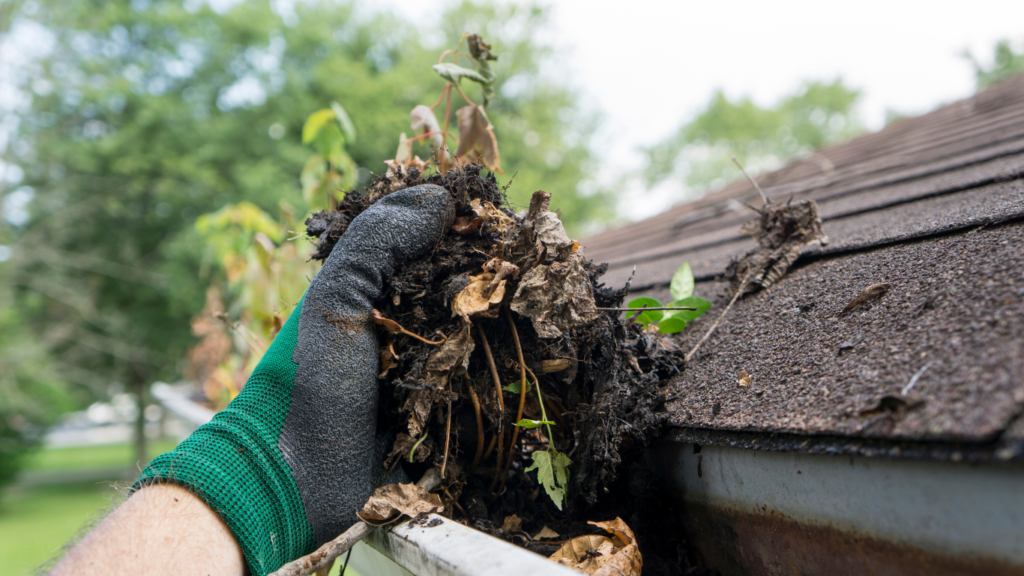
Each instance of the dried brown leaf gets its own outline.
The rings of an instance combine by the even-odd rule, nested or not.
[[[642,560],[633,532],[619,517],[614,520],[606,522],[587,522],[613,534],[611,538],[598,535],[586,535],[575,538],[565,543],[550,559],[581,572],[597,576],[641,576]]]
[[[478,233],[483,222],[483,218],[479,217],[461,216],[460,215],[452,226],[452,231],[463,236]]]
[[[501,173],[497,140],[494,134],[492,126],[481,108],[477,106],[466,106],[461,108],[456,112],[460,137],[459,146],[455,154],[458,158],[481,163],[494,172]]]
[[[520,531],[522,527],[522,519],[514,514],[509,516],[505,517],[503,524],[501,528],[503,530],[507,533]]]
[[[436,352],[430,356],[425,365],[428,372],[442,372],[446,373],[456,368],[467,369],[469,364],[469,358],[475,347],[474,341],[471,335],[469,323],[463,323],[457,332],[446,339]]]
[[[566,369],[571,365],[571,361],[567,359],[555,359],[551,360],[545,360],[541,361],[541,368],[540,373],[544,374],[548,373],[559,372]]]
[[[357,515],[362,521],[378,526],[388,524],[397,520],[403,516],[414,517],[418,515],[443,511],[443,506],[439,497],[413,484],[390,484],[376,489],[371,497]]]
[[[496,279],[496,274],[492,272],[486,272],[476,276],[470,276],[471,282],[454,297],[451,304],[453,316],[460,315],[464,318],[475,316],[488,317],[493,318],[497,316],[498,308],[505,295],[506,280],[500,280],[492,287],[492,282]]]
[[[878,283],[870,285],[859,294],[840,312],[840,316],[846,315],[858,308],[874,300],[879,298],[888,292],[891,287],[891,283]]]
[[[739,386],[744,387],[749,386],[752,381],[752,377],[745,372],[741,370],[740,377],[737,382]]]
[[[419,437],[423,431],[433,404],[432,395],[430,390],[416,390],[411,394],[402,407],[402,412],[408,414],[408,428],[410,436],[415,437]]]
[[[435,132],[427,138],[431,149],[434,153],[443,146],[443,136],[440,125],[433,111],[429,106],[423,105],[418,105],[410,112],[411,124],[412,130],[418,135]]]
[[[552,539],[559,538],[561,534],[559,534],[547,526],[544,526],[538,533],[533,536],[534,540],[548,539]]]
[[[380,367],[381,371],[378,377],[380,378],[384,378],[389,370],[397,366],[397,362],[398,356],[393,347],[393,343],[388,343],[387,345],[380,348]]]

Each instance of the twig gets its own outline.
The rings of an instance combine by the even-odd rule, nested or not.
[[[467,378],[466,383],[475,414],[477,426],[477,446],[472,466],[470,471],[475,471],[481,460],[485,442],[485,438],[481,410],[479,399],[471,381]]]
[[[481,326],[474,320],[474,324],[477,330],[480,335],[486,357],[496,391],[499,407],[501,411],[498,424],[498,429],[500,433],[503,427],[502,422],[505,410],[500,379],[487,337]]]
[[[728,313],[741,294],[743,294],[746,286],[754,271],[752,269],[744,279],[726,308],[714,323],[691,350],[685,355],[685,361],[689,362],[692,357],[713,332]]]
[[[919,379],[930,366],[931,366],[932,362],[928,362],[916,373],[914,375],[909,382],[901,391],[901,395],[904,396],[914,387]]]
[[[518,410],[515,422],[519,422],[522,418],[525,402],[527,386],[526,367],[521,345],[510,309],[506,309],[506,314],[511,330],[519,364],[521,380],[520,385],[520,398]],[[504,474],[501,475],[501,483],[497,491],[497,495],[501,493],[504,487],[510,467],[519,430],[519,426],[515,426],[512,432],[512,437],[504,469]]]
[[[494,450],[496,444],[499,437],[497,433],[491,437],[491,440],[487,448],[484,453],[483,458],[485,460],[490,457],[491,454]]]
[[[350,549],[359,541],[378,528],[362,521],[358,521],[346,531],[331,541],[326,543],[310,554],[299,558],[282,566],[269,576],[307,576],[333,563],[335,559]],[[417,484],[421,488],[428,491],[436,489],[440,484],[442,479],[439,470],[435,467],[427,471]]]
[[[444,457],[441,472],[442,479],[443,477],[444,479],[449,452],[452,410],[451,400],[449,399],[447,405],[448,410],[447,421]]]
[[[763,201],[765,205],[769,204],[769,201],[764,193],[760,187],[757,183],[746,171],[735,156],[732,156],[732,160],[739,168],[744,175],[756,189]]]
[[[230,320],[226,314],[222,312],[218,312],[213,315],[227,325],[227,326],[240,335],[253,352],[261,354],[265,352],[263,347],[257,338],[243,325],[236,324]]]

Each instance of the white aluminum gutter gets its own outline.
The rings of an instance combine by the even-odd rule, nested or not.
[[[907,573],[896,568],[902,561],[912,573],[930,573],[914,569],[945,562],[952,574],[1024,573],[1024,465],[1017,463],[976,464],[764,451],[674,442],[659,448],[651,464],[669,474],[684,511],[679,523],[687,525],[696,546],[714,548],[722,567],[709,560],[708,565],[726,574],[775,572],[770,566],[785,566],[785,573],[820,574],[830,560],[858,573]],[[734,542],[724,544],[721,534],[729,534]]]
[[[448,519],[432,514],[428,521],[416,523],[403,522],[391,527],[376,530],[353,548],[350,566],[359,574],[377,576],[507,576],[514,574],[527,574],[531,576],[572,576],[578,573],[534,553]],[[192,402],[189,398],[190,385],[169,385],[158,381],[152,387],[152,394],[164,408],[197,427],[209,421],[216,412]]]

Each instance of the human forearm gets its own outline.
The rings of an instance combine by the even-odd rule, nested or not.
[[[182,487],[172,484],[163,483],[148,486],[137,491],[93,530],[56,565],[50,575],[107,576],[148,574],[153,575],[178,575],[243,576],[245,569],[242,553],[227,526],[204,502]]]

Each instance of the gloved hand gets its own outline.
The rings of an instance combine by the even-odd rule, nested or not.
[[[382,466],[385,439],[377,434],[379,347],[370,312],[396,265],[427,252],[439,240],[454,218],[454,199],[445,189],[430,184],[390,193],[353,220],[251,376],[241,393],[224,409],[171,452],[157,457],[142,473],[133,490],[154,482],[173,482],[188,488],[220,515],[239,542],[252,575],[264,575],[337,536],[356,521],[355,513],[365,502],[387,471]]]

